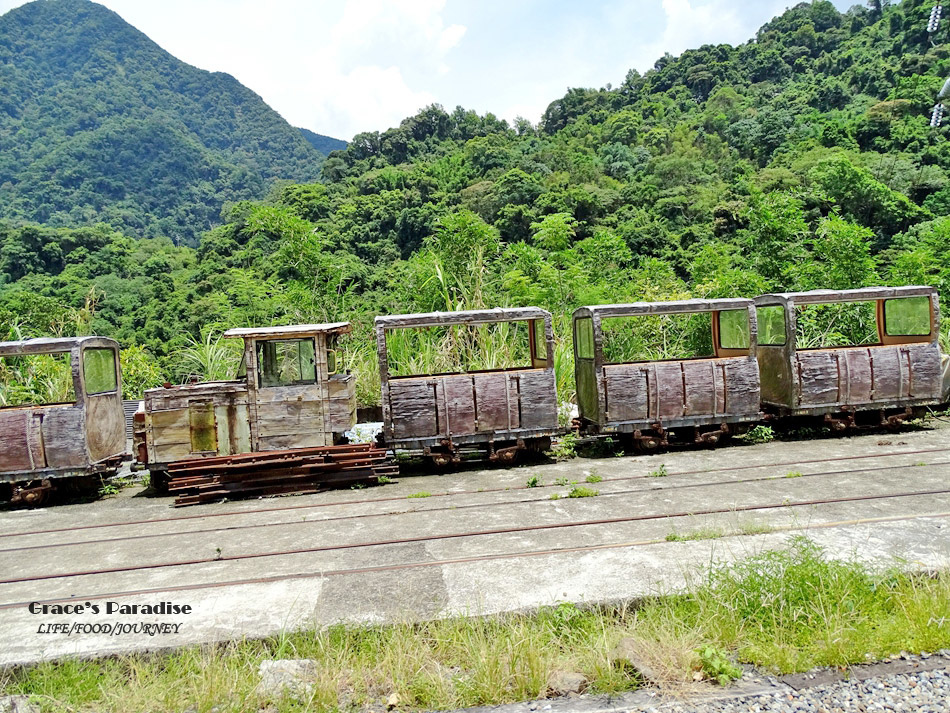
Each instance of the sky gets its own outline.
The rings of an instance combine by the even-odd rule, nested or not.
[[[348,141],[358,132],[387,130],[428,104],[439,103],[449,111],[459,105],[511,121],[520,115],[535,124],[550,102],[562,96],[569,87],[619,86],[631,67],[645,73],[666,51],[674,55],[707,43],[739,44],[752,38],[760,26],[795,3],[787,0],[409,0],[176,0],[100,0],[178,59],[206,70],[226,72],[257,93],[292,125]],[[21,0],[0,0],[0,14],[25,3]],[[855,0],[832,0],[839,10],[845,11]]]

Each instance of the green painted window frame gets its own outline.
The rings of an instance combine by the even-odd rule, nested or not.
[[[90,396],[117,392],[118,387],[118,379],[116,366],[115,351],[107,347],[91,347],[83,350],[82,360],[83,376],[85,393]]]

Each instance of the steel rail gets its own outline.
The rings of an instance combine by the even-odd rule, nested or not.
[[[299,579],[311,579],[384,572],[429,567],[571,553],[577,553],[665,544],[665,540],[652,539],[627,542],[521,551],[517,552],[422,561],[354,568],[294,573],[236,580],[150,588],[65,597],[42,600],[33,600],[0,604],[0,611],[28,606],[30,603],[51,604],[147,595],[159,593],[191,591],[258,584],[264,584]],[[943,518],[950,517],[949,511],[901,516],[884,516],[836,521],[811,525],[806,528],[795,526],[776,527],[772,532],[783,532],[802,529],[813,530],[886,522],[895,522],[928,518]],[[727,536],[752,536],[739,533]]]
[[[750,505],[687,511],[664,514],[639,515],[503,528],[389,539],[374,541],[317,546],[276,551],[251,553],[155,563],[143,565],[132,565],[108,568],[2,579],[0,585],[135,571],[142,571],[225,562],[346,550],[508,534],[646,521],[785,508],[805,507],[850,502],[869,501],[921,496],[950,494],[950,489],[939,489],[910,492],[831,498]]]
[[[263,513],[313,509],[359,504],[404,501],[407,496],[390,496],[390,497],[348,500],[326,503],[311,503],[221,512],[212,512],[128,521],[124,522],[98,523],[86,525],[7,533],[0,533],[0,539],[12,537],[30,536],[62,532],[183,521],[196,519],[220,517],[233,517]],[[801,460],[762,464],[754,464],[715,468],[675,471],[669,473],[669,477],[689,475],[698,475],[729,471],[749,470],[866,459],[871,458],[882,458],[948,452],[950,448],[931,448],[876,454],[870,454]],[[527,486],[520,485],[511,487],[488,488],[475,491],[467,490],[450,492],[432,493],[430,497],[448,497],[460,495],[521,490],[527,490]],[[634,476],[606,477],[600,482],[614,482],[649,478],[648,473]],[[553,483],[538,487],[559,487]]]
[[[550,501],[549,496],[506,501],[442,506],[428,508],[424,507],[395,511],[333,516],[318,519],[260,523],[170,532],[140,534],[117,537],[22,546],[0,549],[0,554],[8,553],[89,545],[98,545],[124,541],[206,534],[275,527],[290,527],[369,518],[483,508],[494,508]],[[787,479],[783,474],[744,479],[682,484],[643,488],[636,488],[600,493],[599,497],[612,497],[664,491],[746,484]],[[881,466],[877,467],[808,473],[796,477],[805,478],[885,471],[898,469],[950,465],[950,460],[924,464]],[[634,476],[623,478],[605,479],[599,482],[612,482],[637,479],[655,479],[650,476]],[[403,502],[407,501],[404,496],[394,499]],[[465,494],[476,494],[475,491],[465,491]],[[497,492],[493,489],[478,492]],[[544,487],[565,487],[553,485]],[[506,489],[496,489],[502,493]],[[528,490],[522,486],[519,490]],[[372,500],[363,502],[378,502]]]

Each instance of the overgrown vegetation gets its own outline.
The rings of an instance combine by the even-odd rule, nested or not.
[[[696,675],[724,685],[739,675],[736,661],[779,672],[800,671],[816,666],[843,666],[906,651],[935,651],[950,645],[950,578],[945,571],[931,576],[871,571],[864,565],[832,559],[809,539],[793,538],[784,550],[763,553],[733,565],[712,568],[692,593],[648,600],[637,607],[583,609],[567,603],[541,609],[537,614],[442,620],[361,628],[343,626],[212,647],[194,647],[168,654],[123,656],[95,661],[73,659],[0,673],[2,694],[29,694],[46,710],[154,711],[158,713],[195,709],[257,710],[268,705],[277,712],[306,709],[341,710],[394,700],[400,710],[447,709],[539,698],[547,694],[549,677],[556,671],[578,671],[588,679],[590,692],[617,692],[636,688],[638,679],[614,650],[622,638],[633,637],[666,687],[692,683]],[[309,693],[296,702],[289,696],[269,700],[255,691],[260,660],[308,658],[317,662]]]
[[[661,59],[643,76],[632,70],[615,88],[574,88],[551,103],[537,127],[521,120],[512,127],[492,115],[431,105],[389,131],[362,133],[323,164],[321,183],[281,184],[262,202],[235,201],[242,193],[224,189],[223,224],[202,233],[197,249],[180,246],[174,230],[145,218],[151,240],[136,240],[108,226],[76,227],[86,219],[59,211],[43,225],[0,224],[0,326],[27,336],[94,332],[114,337],[134,351],[137,376],[129,392],[162,382],[220,373],[216,338],[225,327],[348,320],[357,326],[347,348],[346,366],[356,374],[360,405],[376,404],[380,393],[370,326],[376,314],[538,304],[555,314],[555,371],[562,402],[575,398],[569,314],[586,304],[700,297],[752,296],[768,291],[847,288],[873,284],[934,284],[950,302],[950,156],[945,127],[930,129],[928,113],[950,65],[944,43],[931,43],[924,28],[933,3],[911,0],[874,9],[857,5],[844,14],[824,0],[796,5],[761,28],[753,41],[738,47],[708,45]],[[867,337],[867,315],[816,310],[798,321],[806,343],[823,343]],[[458,344],[442,335],[403,349],[421,371],[433,371],[454,357]],[[17,213],[30,181],[6,181],[0,171],[0,207]],[[485,337],[470,345],[473,356],[505,359],[509,346],[501,336]],[[644,350],[659,327],[646,319],[617,337]],[[675,330],[662,330],[660,348],[675,350],[696,340]],[[6,156],[32,167],[12,131]],[[44,183],[22,201],[45,203],[51,188]],[[108,91],[123,97],[129,90],[110,83]],[[562,457],[571,456],[570,441],[562,441]]]

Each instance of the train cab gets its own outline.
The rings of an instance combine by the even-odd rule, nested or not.
[[[122,384],[118,345],[114,340],[96,336],[71,338],[42,338],[0,343],[0,490],[9,502],[36,506],[42,504],[59,485],[89,483],[98,488],[100,477],[114,474],[122,460],[127,457],[125,422],[122,403]]]
[[[935,289],[926,286],[878,287],[839,291],[823,290],[807,292],[767,294],[755,299],[760,328],[758,356],[761,375],[762,402],[767,410],[781,417],[820,416],[837,431],[858,425],[896,424],[926,406],[938,404],[943,400],[942,358],[939,346],[939,302]]]
[[[746,299],[685,300],[580,307],[572,314],[579,431],[589,435],[617,434],[640,451],[651,452],[666,446],[672,440],[712,445],[760,419],[756,319],[753,301]]]
[[[159,488],[171,464],[245,454],[330,446],[345,442],[345,435],[356,423],[355,378],[343,369],[341,353],[337,347],[337,337],[352,330],[349,322],[256,328],[236,328],[223,333],[224,338],[244,340],[243,357],[234,380],[187,384],[147,390],[134,422],[136,458],[152,472]]]

